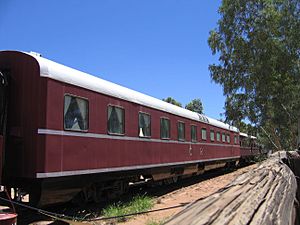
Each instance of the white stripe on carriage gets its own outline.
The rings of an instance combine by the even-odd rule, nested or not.
[[[211,146],[232,147],[240,147],[239,145],[223,144],[199,142],[178,141],[174,140],[170,140],[154,139],[150,138],[134,137],[123,136],[111,135],[104,134],[90,133],[85,133],[66,131],[59,130],[43,129],[38,129],[38,134],[55,135],[63,136],[82,137],[90,138],[107,139],[119,140],[134,141],[148,142],[165,143],[179,144],[194,145],[204,145]]]
[[[117,167],[111,168],[93,169],[85,170],[65,171],[56,172],[40,173],[36,173],[36,178],[49,178],[53,177],[70,176],[78,175],[91,174],[100,173],[115,172],[126,171],[142,169],[147,169],[157,167],[175,166],[178,165],[187,164],[200,163],[214,161],[221,161],[234,159],[238,159],[241,157],[237,156],[235,157],[215,158],[214,159],[200,160],[187,161],[170,163],[162,163],[158,164],[140,165],[133,166]]]

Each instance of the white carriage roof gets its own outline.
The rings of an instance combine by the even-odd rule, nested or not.
[[[238,132],[237,128],[211,118],[171,104],[147,95],[141,93],[116,84],[77,70],[52,61],[42,57],[35,53],[25,53],[35,58],[38,62],[40,67],[40,73],[42,77],[46,77],[66,83],[81,87],[90,90],[100,93],[118,98],[152,108],[160,110],[179,116],[194,120],[199,121],[210,124],[217,127],[233,131]]]
[[[245,137],[249,137],[251,139],[257,139],[257,137],[246,134],[247,133],[240,132],[240,136]]]
[[[239,134],[241,135],[239,136],[248,137],[248,134],[241,132]]]

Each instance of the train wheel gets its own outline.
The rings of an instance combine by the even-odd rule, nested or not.
[[[176,176],[172,178],[174,184],[175,183],[178,181],[178,176]]]
[[[29,204],[32,206],[38,206],[40,202],[41,196],[41,191],[40,187],[34,187],[36,188],[32,188],[29,192]]]
[[[225,166],[225,168],[230,169],[235,169],[236,167],[236,161],[230,161],[232,162],[227,162]]]

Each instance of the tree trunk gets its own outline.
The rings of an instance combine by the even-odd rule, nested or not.
[[[300,149],[299,150],[300,145],[300,116],[298,117],[297,126],[297,130],[298,134],[297,139],[297,147],[299,151]]]
[[[164,224],[166,225],[195,224],[230,224],[235,225],[258,224],[271,225],[275,224],[290,225],[295,224],[296,212],[295,203],[297,188],[297,182],[294,174],[288,166],[283,162],[292,162],[290,159],[297,156],[284,152],[278,152],[273,154],[270,158],[265,161],[256,169],[238,177],[230,184],[216,193],[206,198],[198,200],[192,203]],[[292,164],[300,171],[299,161]]]

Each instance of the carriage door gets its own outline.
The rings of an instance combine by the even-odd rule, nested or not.
[[[4,165],[5,151],[5,142],[6,132],[7,116],[8,96],[8,85],[7,78],[4,72],[0,70],[0,184],[2,180],[2,170]]]

